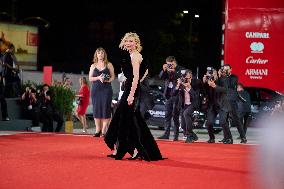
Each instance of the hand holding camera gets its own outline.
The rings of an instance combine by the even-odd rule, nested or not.
[[[216,86],[215,81],[213,80],[208,80],[208,85],[213,88],[217,87]]]
[[[166,72],[164,71],[173,72],[175,71],[175,65],[172,63],[167,63],[163,65],[163,71]]]
[[[98,75],[98,80],[99,80],[103,83],[108,81],[110,79],[110,75],[108,74],[102,73],[99,77]]]

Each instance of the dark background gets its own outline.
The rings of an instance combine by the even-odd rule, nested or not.
[[[142,53],[145,61],[148,61],[150,65],[150,75],[153,76],[159,72],[167,56],[171,55],[175,56],[179,64],[194,71],[199,67],[201,72],[205,72],[206,66],[212,66],[218,68],[220,64],[221,50],[222,0],[201,0],[197,1],[185,0],[177,0],[167,3],[164,1],[131,1],[127,0],[121,1],[118,0],[114,1],[109,0],[97,1],[92,0],[68,1],[53,1],[39,0],[37,1],[11,0],[0,2],[0,20],[3,21],[35,25],[39,27],[40,38],[38,64],[38,69],[41,70],[44,65],[52,65],[55,71],[79,73],[83,72],[88,73],[95,49],[100,46],[106,49],[109,59],[114,65],[117,74],[119,71],[119,50],[118,46],[124,33],[131,31],[137,32],[141,39],[143,48]],[[190,14],[182,14],[182,10],[188,10]],[[25,19],[30,17],[39,17],[43,19]],[[50,25],[47,29],[43,26],[49,21]],[[195,18],[193,14],[199,14],[200,18]]]

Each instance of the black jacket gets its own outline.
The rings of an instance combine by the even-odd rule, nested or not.
[[[199,105],[199,93],[195,90],[192,88],[188,91],[185,91],[185,87],[183,86],[181,86],[177,89],[175,89],[175,95],[178,95],[179,97],[179,107],[184,108],[185,104],[185,97],[184,97],[186,92],[189,93],[191,105],[196,109],[198,109]]]
[[[175,90],[177,83],[177,79],[181,77],[181,70],[185,69],[184,68],[178,65],[177,66],[175,70],[175,71],[170,73],[166,71],[166,72],[162,70],[159,75],[161,79],[165,81],[164,94],[166,99],[168,99],[173,96],[175,96]],[[171,89],[168,87],[171,81],[173,85],[173,87]]]
[[[226,112],[232,111],[231,110],[231,106],[229,102],[229,100],[227,96],[227,92],[226,88],[222,87],[219,85],[219,81],[215,81],[216,83],[216,88],[214,88],[210,87],[206,82],[203,86],[206,97],[208,98],[208,102],[207,102],[209,107],[208,108],[212,107],[218,109],[220,109]]]
[[[237,87],[238,81],[238,77],[236,75],[232,74],[229,76],[222,76],[219,80],[219,85],[220,87],[224,87],[226,90],[226,94],[228,98],[228,100],[232,101],[236,101],[238,100]]]
[[[244,90],[240,91],[238,93],[238,102],[237,100],[238,106],[238,111],[241,112],[251,112],[251,101],[250,96],[248,92]]]

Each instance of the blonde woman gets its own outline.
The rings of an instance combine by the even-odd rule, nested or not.
[[[90,92],[88,84],[86,77],[82,77],[79,79],[80,87],[79,94],[76,95],[77,98],[78,96],[78,105],[76,113],[77,118],[79,119],[83,127],[83,132],[86,133],[88,128],[86,118],[86,111],[89,104]]]
[[[107,156],[120,160],[128,153],[132,155],[128,160],[133,160],[140,158],[148,161],[157,160],[161,160],[162,156],[156,143],[146,123],[143,119],[139,110],[139,102],[140,80],[147,70],[147,66],[142,62],[143,58],[140,52],[142,49],[139,37],[136,33],[130,33],[125,34],[121,41],[119,47],[128,52],[122,61],[122,70],[126,78],[124,90],[122,97],[113,117],[105,137],[105,141],[108,147],[112,150],[116,149],[113,154]]]
[[[89,73],[89,80],[91,83],[91,95],[93,107],[93,115],[96,127],[96,131],[93,137],[99,137],[102,136],[103,138],[108,128],[109,122],[111,118],[111,107],[112,95],[113,93],[111,83],[115,78],[113,65],[108,61],[106,52],[102,47],[97,48],[94,54],[93,64],[91,65]]]

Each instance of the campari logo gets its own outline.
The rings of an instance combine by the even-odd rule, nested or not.
[[[252,42],[250,45],[251,52],[254,53],[263,53],[264,48],[264,44],[261,42]]]
[[[249,76],[251,80],[252,79],[263,79],[263,76],[268,76],[268,69],[247,69],[245,73],[245,75]]]

